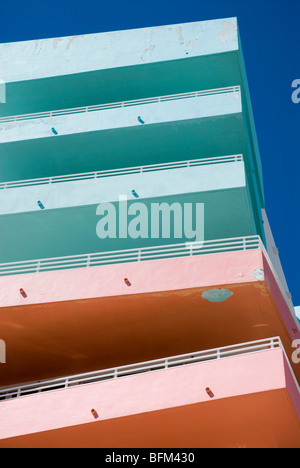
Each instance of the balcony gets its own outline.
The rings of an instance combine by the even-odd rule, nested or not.
[[[0,122],[0,132],[1,154],[0,164],[2,181],[37,178],[118,168],[182,160],[182,155],[191,160],[195,154],[207,154],[207,158],[217,155],[247,153],[247,145],[241,109],[240,87],[233,87],[158,97],[103,105],[3,118]]]
[[[125,195],[130,199],[134,199],[131,188],[135,187],[139,198],[144,200],[148,198],[165,197],[178,194],[182,195],[191,193],[216,191],[244,187],[246,185],[243,160],[243,155],[234,155],[221,157],[197,159],[161,164],[116,169],[111,170],[38,179],[6,182],[0,184],[0,192],[1,202],[0,215],[7,214],[31,212],[42,210],[36,200],[43,200],[46,209],[55,209],[86,205],[97,205],[104,202],[119,202],[119,195]]]
[[[55,176],[72,172],[79,173],[171,161],[192,158],[196,153],[212,157],[218,154],[245,154],[250,189],[259,200],[259,207],[254,210],[258,222],[260,218],[259,210],[263,205],[262,173],[236,17],[212,21],[198,22],[80,36],[5,44],[1,44],[0,65],[5,73],[2,77],[6,84],[7,103],[1,107],[2,124],[0,130],[2,143],[0,165],[1,181],[8,181]],[[196,88],[205,95],[210,87],[216,90],[232,88],[232,84],[241,88],[238,113],[225,115],[222,106],[217,118],[199,118],[199,107],[195,122],[183,112],[183,123],[174,111],[174,123],[166,122],[168,112],[172,114],[175,104],[165,105],[166,113],[159,123],[155,120],[154,95],[163,97],[191,95]],[[133,120],[123,121],[117,109],[109,109],[112,103],[140,102],[145,104],[148,100],[149,105],[141,115],[143,105],[135,107],[137,112],[122,114]],[[95,109],[97,116],[66,116],[62,109],[68,109],[75,113],[80,109]],[[35,113],[36,120],[26,125],[25,120],[11,119],[13,115],[25,118]],[[94,120],[100,120],[105,117],[104,128],[100,133]],[[259,182],[257,187],[252,180],[254,172]],[[121,128],[111,131],[117,123]],[[191,100],[187,107],[193,107]],[[76,130],[76,136],[69,133]],[[55,108],[58,112],[50,113]]]
[[[151,96],[187,92],[197,88],[204,89],[211,85],[216,88],[229,85],[233,82],[241,83],[242,79],[240,63],[237,23],[235,17],[222,20],[208,21],[103,33],[5,44],[0,44],[0,67],[2,71],[2,79],[6,82],[7,94],[6,106],[1,106],[2,115],[22,114],[32,112],[40,112],[54,108],[61,109],[124,100],[140,99],[145,96]]]
[[[12,388],[1,388],[0,393],[0,447],[107,447],[254,447],[300,447],[300,431],[298,419],[300,415],[300,399],[299,388],[280,339],[275,337],[182,355],[79,375],[74,375],[48,381],[25,384]]]
[[[0,184],[0,244],[6,247],[0,253],[0,262],[26,261],[42,258],[87,254],[91,252],[104,252],[182,242],[189,240],[184,233],[183,219],[186,203],[193,207],[193,220],[195,220],[196,203],[204,204],[204,239],[228,238],[256,234],[257,230],[247,186],[243,159],[242,155],[227,156],[144,166],[83,174],[76,174],[51,178],[17,181]],[[126,204],[128,213],[134,208],[136,202],[141,202],[147,213],[148,232],[155,223],[152,213],[153,205],[160,206],[164,203],[171,207],[174,203],[181,208],[182,219],[170,220],[170,236],[164,238],[162,232],[156,236],[141,234],[137,239],[131,236],[99,238],[96,231],[100,217],[96,212],[100,203],[108,202],[113,205],[116,215],[116,228],[120,229],[119,214],[121,209],[120,196],[127,197]],[[181,224],[182,235],[176,234],[174,225]],[[128,214],[128,223],[134,217]]]
[[[298,322],[287,301],[286,294],[262,244],[257,236],[246,238],[205,241],[203,245],[174,245],[60,258],[0,265],[0,293],[3,301],[0,311],[1,337],[5,342],[7,349],[7,363],[1,370],[1,385],[9,385],[20,381],[41,380],[65,373],[69,374],[128,364],[142,360],[157,359],[167,355],[179,354],[264,338],[279,335],[286,349],[291,349],[293,340],[300,338]],[[291,362],[296,377],[300,381],[299,368]]]
[[[188,160],[203,158],[213,158],[217,155],[243,154],[251,203],[257,228],[255,232],[243,231],[244,235],[257,233],[263,237],[261,214],[260,210],[263,205],[260,195],[262,187],[261,175],[253,158],[253,151],[250,146],[242,110],[241,91],[239,86],[230,87],[127,101],[34,114],[5,117],[0,120],[0,134],[1,152],[0,165],[1,181],[5,183],[14,181],[50,178],[54,179],[71,174],[111,171],[116,169],[150,165],[171,164],[182,161],[182,154]],[[240,233],[232,233],[228,236],[238,236]],[[222,231],[219,236],[223,237]]]

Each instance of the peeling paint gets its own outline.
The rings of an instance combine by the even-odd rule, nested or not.
[[[227,21],[223,21],[222,26],[222,30],[220,33],[217,37],[218,38],[223,42],[226,42],[229,38],[230,37],[229,34],[230,31],[236,31],[237,29],[237,25],[229,22]],[[236,38],[234,38],[235,40],[236,42]]]
[[[181,59],[186,52],[192,55],[190,48],[195,44],[194,40],[198,37],[198,44],[192,52],[199,56],[225,52],[238,49],[233,43],[236,38],[236,22],[234,18],[222,19],[188,23],[120,31],[52,38],[27,42],[21,42],[9,44],[0,44],[0,68],[5,70],[6,82],[16,82],[99,70],[133,65],[145,62],[152,62],[155,56],[157,62],[173,59]],[[68,57],[63,56],[63,51],[68,51]],[[77,60],[76,50],[82,59]],[[155,55],[152,49],[155,44]],[[143,53],[145,47],[147,55]],[[217,40],[217,34],[221,34]]]
[[[154,49],[155,49],[155,45],[151,44],[150,46],[144,49],[143,54],[149,53],[150,55],[151,56]],[[141,59],[143,60],[144,58],[142,55]]]
[[[37,55],[38,55],[43,47],[44,41],[42,40],[36,40],[35,42],[34,53],[35,51]]]
[[[217,289],[210,289],[203,292],[201,296],[208,301],[216,303],[223,302],[233,295],[233,294],[234,293],[227,289],[221,288]]]
[[[237,30],[237,25],[226,21],[223,21],[223,30],[227,31],[230,30]]]
[[[252,272],[252,277],[253,275],[255,279],[259,281],[264,280],[264,270],[262,269],[257,269]]]
[[[198,42],[198,39],[195,39],[192,41],[187,42],[186,47],[186,54],[189,54],[191,50],[195,47]]]
[[[85,36],[83,35],[75,35],[77,36],[73,36],[70,38],[66,47],[66,50],[68,50],[71,46],[73,42],[76,38],[83,37]]]
[[[181,27],[178,27],[176,30],[178,34],[179,38],[179,43],[182,45],[184,42],[183,38],[182,31]]]
[[[148,47],[144,48],[143,53],[141,56],[139,60],[140,62],[145,60],[144,55],[146,55],[148,52],[151,57],[152,55],[152,53],[155,48],[155,45],[152,44]]]
[[[227,31],[223,31],[216,37],[218,38],[223,42],[227,41],[229,37],[229,33]]]
[[[63,40],[63,38],[55,38],[53,44],[54,49],[56,49],[58,44],[58,42]]]

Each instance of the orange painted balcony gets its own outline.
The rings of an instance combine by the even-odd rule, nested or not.
[[[285,299],[283,290],[260,240],[255,237],[209,242],[198,248],[192,243],[189,248],[182,245],[136,251],[123,251],[121,258],[119,253],[113,253],[111,259],[99,254],[96,267],[94,257],[85,258],[85,264],[71,258],[56,259],[37,262],[35,273],[17,274],[14,264],[14,274],[0,276],[0,290],[1,298],[0,319],[1,339],[6,343],[6,364],[1,365],[0,386],[68,374],[85,372],[174,355],[275,336],[280,336],[284,346],[292,351],[293,340],[300,338],[298,322]],[[294,371],[299,382],[300,378],[299,366],[295,366]]]
[[[71,376],[46,382],[37,382],[10,389],[0,389],[0,447],[24,448],[49,447],[114,447],[231,447],[300,448],[300,391],[280,339],[276,337],[263,340],[152,361],[88,374]]]

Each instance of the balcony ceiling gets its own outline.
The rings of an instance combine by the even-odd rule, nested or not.
[[[0,386],[85,372],[196,351],[276,336],[280,336],[287,353],[291,356],[291,329],[287,330],[273,297],[278,293],[271,291],[265,281],[251,281],[242,282],[244,274],[240,273],[240,282],[230,283],[229,278],[236,276],[231,273],[236,258],[246,261],[249,252],[235,253],[206,255],[195,263],[196,270],[192,270],[189,259],[176,259],[176,265],[182,265],[176,273],[188,273],[197,282],[196,269],[203,283],[209,286],[141,294],[132,294],[55,302],[50,302],[4,307],[0,309],[1,338],[5,340],[7,348],[7,363],[1,367]],[[226,260],[228,283],[221,285],[211,278],[218,273],[219,265],[209,273],[207,258],[212,256],[217,260],[219,255]],[[224,302],[211,302],[201,297],[204,291],[222,287],[234,293]],[[20,287],[25,287],[30,302],[30,286],[23,285],[27,275],[14,277],[15,295]],[[123,276],[134,280],[134,263],[123,267]],[[49,287],[53,288],[53,281],[57,272],[43,274]],[[172,267],[173,260],[163,260],[156,262],[143,262],[147,272],[146,263],[156,265],[161,262]],[[293,364],[296,377],[300,380],[299,366]],[[78,294],[79,284],[67,285]],[[107,266],[93,269],[104,272]],[[102,291],[102,282],[99,275],[99,291]],[[87,268],[86,275],[94,273]],[[58,272],[61,279],[66,273]],[[147,283],[147,277],[140,279]],[[84,270],[80,277],[82,282]],[[106,278],[108,282],[115,279]]]

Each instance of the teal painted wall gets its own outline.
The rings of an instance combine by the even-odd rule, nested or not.
[[[96,215],[97,204],[72,208],[65,208],[58,210],[44,210],[27,213],[0,216],[0,263],[15,261],[71,255],[142,247],[154,245],[162,245],[190,241],[190,239],[176,239],[172,233],[169,239],[133,239],[129,237],[125,239],[98,239],[96,232],[96,226],[101,217]],[[190,193],[143,200],[148,208],[148,212],[151,213],[151,203],[160,203],[165,202],[170,204],[177,202],[181,204],[183,210],[183,203],[204,203],[205,240],[243,236],[255,234],[252,223],[249,203],[245,188],[235,188],[231,189],[199,193]],[[136,201],[131,200],[127,206]]]
[[[208,239],[259,233],[263,238],[260,210],[263,204],[261,167],[256,142],[248,88],[235,18],[220,20],[64,38],[0,45],[0,65],[5,71],[7,104],[0,107],[3,115],[59,109],[227,86],[241,85],[241,94],[227,94],[79,114],[0,124],[0,182],[61,175],[242,153],[244,157],[247,187],[230,187],[230,178],[226,189],[220,185],[218,192],[201,192],[194,190],[208,205],[209,228],[205,234]],[[10,201],[2,199],[3,214],[0,219],[2,240],[1,244],[3,261],[24,259],[27,254],[31,258],[89,252],[101,249],[126,248],[132,244],[119,243],[99,245],[94,236],[96,193],[81,184],[86,196],[85,202],[70,184],[62,194],[63,185],[50,193],[43,187],[10,194]],[[170,200],[177,196],[181,201],[192,196],[187,188],[185,196],[168,189],[164,195]],[[153,200],[161,194],[154,183],[147,195]],[[39,212],[36,203],[41,197],[49,209]],[[26,214],[15,214],[23,210],[31,210]],[[180,187],[174,178],[173,187]],[[138,122],[139,115],[146,124]],[[106,195],[109,199],[111,192],[107,189]],[[160,186],[166,184],[161,178]]]

